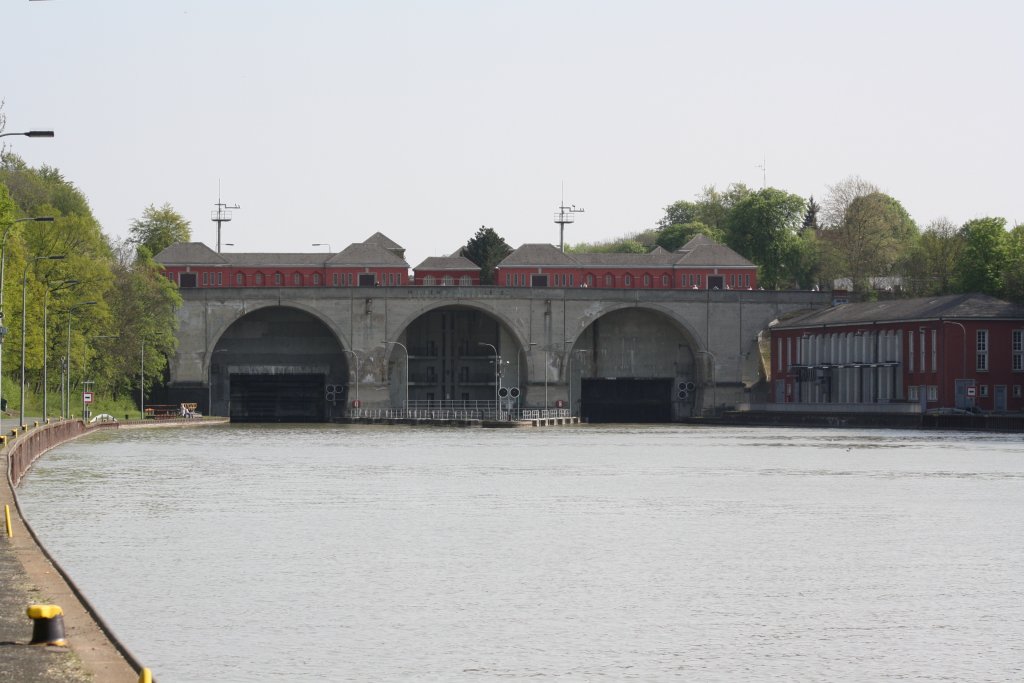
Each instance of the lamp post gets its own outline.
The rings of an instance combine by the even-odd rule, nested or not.
[[[355,400],[358,404],[359,398],[359,359],[357,354],[354,350],[342,349],[342,353],[351,354],[354,360],[355,370]]]
[[[25,411],[26,343],[27,301],[27,276],[29,269],[33,267],[35,263],[41,260],[62,260],[67,257],[64,255],[45,255],[32,258],[26,265],[23,274],[22,324],[21,335],[21,370],[20,393],[19,420],[19,427],[24,429],[25,425],[24,415]]]
[[[75,310],[87,306],[97,305],[98,301],[87,301],[72,305],[68,309],[68,331],[65,364],[67,374],[66,377],[66,385],[64,413],[64,417],[70,417],[70,398],[71,376],[71,366],[70,357],[71,345],[72,315]]]
[[[404,408],[408,411],[409,395],[409,386],[410,364],[410,358],[408,348],[402,343],[395,341],[389,341],[385,340],[381,342],[386,345],[391,344],[399,346],[405,351],[407,359],[406,375],[405,380],[405,403]]]
[[[7,332],[7,328],[3,326],[4,318],[3,301],[5,256],[6,250],[6,242],[10,231],[15,224],[26,222],[54,222],[53,216],[39,216],[37,217],[21,218],[10,222],[4,230],[2,238],[0,241],[0,377],[2,377],[2,346],[4,338]],[[2,382],[0,382],[0,406],[2,406]],[[15,135],[13,134],[2,134],[5,135]]]
[[[12,133],[4,133],[0,134],[0,137],[15,136],[23,136],[31,138],[54,138],[54,131],[50,130],[29,130],[31,131]]]
[[[705,350],[696,350],[696,352],[710,356],[712,361],[711,370],[711,378],[713,393],[713,397],[712,414],[715,415],[717,410],[717,383],[715,377],[715,367],[717,363],[717,360],[715,356],[712,352]]]
[[[961,379],[965,380],[967,379],[966,366],[966,357],[967,353],[966,338],[966,327],[961,323],[956,321],[942,320],[940,321],[944,324],[956,325],[956,326],[960,327],[962,334],[962,366]],[[954,403],[956,400],[956,395],[955,382],[954,387]],[[962,402],[966,407],[966,399]],[[945,368],[945,362],[943,364]],[[955,406],[959,408],[960,406]]]
[[[327,247],[328,254],[329,253],[333,253],[333,249],[332,251],[331,246],[329,243],[314,243],[310,246],[318,247],[322,247],[320,246]]]
[[[48,294],[72,286],[80,284],[80,280],[72,279],[63,282],[53,289],[47,287],[44,296],[43,339],[43,421],[44,425],[48,420],[48,310]]]
[[[491,348],[493,352],[495,373],[495,419],[498,419],[499,413],[499,400],[500,374],[500,359],[495,345],[484,342],[478,342],[478,346],[486,346]]]

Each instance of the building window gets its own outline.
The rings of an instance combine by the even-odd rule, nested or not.
[[[223,273],[221,272],[217,272],[217,286],[222,286],[223,282],[222,277],[223,279]]]
[[[927,388],[927,400],[930,402],[934,402],[938,401],[938,385],[929,385]]]
[[[262,273],[257,273],[254,277],[254,281],[256,286],[262,286],[264,283],[264,277]]]
[[[632,285],[632,278],[630,274],[626,274],[623,280],[625,288],[626,287],[631,287]]]
[[[931,370],[933,373],[937,372],[937,339],[938,331],[934,329],[931,332]]]
[[[747,289],[751,289],[750,276],[749,274],[745,274],[744,277],[744,285]]]
[[[507,287],[511,286],[511,274],[507,273],[505,275],[505,286]]]
[[[300,273],[294,273],[293,276],[293,285],[296,286],[301,286],[302,284],[302,277]]]
[[[1024,330],[1012,330],[1012,370],[1017,372],[1024,371]]]
[[[279,287],[282,283],[283,278],[281,273],[279,272],[278,272],[274,274],[274,284]]]
[[[312,276],[312,282],[313,286],[319,286],[320,284],[320,277],[319,273],[314,273]]]
[[[925,330],[919,330],[919,341],[920,345],[919,352],[919,365],[921,373],[926,371],[926,360],[925,337]]]
[[[400,286],[402,283],[402,277],[401,273],[397,273],[399,274],[396,274],[395,279],[396,285]]]
[[[606,274],[604,277],[604,286],[607,288],[614,288],[614,276],[610,274]]]
[[[669,287],[669,276],[663,274],[661,279],[662,287],[666,288]]]
[[[916,402],[920,400],[919,387],[917,386],[908,386],[908,400],[912,402]]]
[[[240,272],[236,274],[236,285],[241,286],[245,285],[244,284],[244,274]]]
[[[574,280],[574,274],[569,274],[569,286],[571,287],[575,287]]]
[[[594,282],[594,279],[593,274],[588,273],[586,277],[586,286],[589,287],[593,286]]]
[[[976,333],[976,371],[988,371],[988,330],[978,330]]]
[[[908,360],[908,371],[912,373],[915,372],[915,368],[914,363],[915,359],[914,346],[914,338],[913,334],[907,334],[908,346],[908,352],[907,356]]]
[[[467,287],[472,285],[471,277],[467,275],[460,276],[459,282],[460,286]]]
[[[989,396],[989,385],[985,384],[981,384],[983,385],[979,385],[978,390],[979,397],[986,398]]]
[[[1012,390],[1012,398],[1022,398],[1022,385],[1013,385]]]
[[[652,280],[649,274],[645,274],[643,277],[643,284],[645,288],[650,288]]]
[[[449,275],[447,275],[443,277],[442,285],[445,286],[452,286],[453,282],[453,278]]]
[[[347,286],[352,286],[353,284],[353,274],[348,272],[347,277]]]
[[[202,277],[202,282],[203,286],[208,286],[209,284],[209,273],[207,272],[203,272]]]

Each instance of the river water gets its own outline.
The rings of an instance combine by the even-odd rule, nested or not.
[[[645,426],[512,430],[233,425],[220,427],[105,432],[69,443],[42,458],[19,492],[25,512],[39,534],[125,643],[160,681],[346,681],[635,680],[1024,681],[1024,437],[1019,435]]]

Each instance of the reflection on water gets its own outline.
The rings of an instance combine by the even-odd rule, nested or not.
[[[474,680],[539,678],[569,680],[1018,680],[1022,677],[1024,534],[1024,439],[1014,435],[613,426],[517,431],[252,425],[97,434],[48,453],[23,484],[21,499],[33,526],[129,647],[163,681]]]

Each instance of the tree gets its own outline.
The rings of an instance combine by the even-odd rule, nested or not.
[[[1014,227],[1007,236],[1007,263],[1004,273],[1004,296],[1011,301],[1024,304],[1024,222]]]
[[[1003,279],[1008,260],[1010,241],[1007,231],[1005,219],[996,217],[985,217],[966,222],[960,229],[960,234],[964,240],[963,251],[957,263],[956,270],[957,285],[961,292],[978,292],[1000,297],[1003,293]]]
[[[676,251],[698,234],[702,234],[718,242],[724,242],[724,236],[722,232],[714,229],[699,221],[668,225],[658,233],[656,244],[666,250],[672,252]]]
[[[803,219],[802,230],[805,231],[809,229],[814,230],[819,229],[818,217],[821,207],[815,201],[812,194],[809,199],[807,205],[807,209]]]
[[[915,246],[909,254],[904,271],[907,292],[915,296],[940,295],[952,293],[954,289],[954,279],[956,264],[963,249],[963,240],[959,233],[959,228],[945,217],[930,222],[922,232]]]
[[[801,197],[773,188],[767,188],[746,195],[731,208],[727,225],[728,245],[760,267],[758,281],[766,288],[776,288],[788,281],[790,262],[793,256],[794,242],[805,211],[805,201]]]
[[[851,176],[829,187],[829,191],[821,211],[822,224],[824,228],[834,229],[840,227],[846,219],[846,214],[849,207],[857,198],[876,193],[882,191],[877,186],[857,176]]]
[[[145,246],[153,256],[172,244],[191,241],[190,223],[166,203],[158,209],[152,204],[145,209],[141,218],[133,220],[129,231],[129,242],[137,246]]]
[[[481,284],[494,285],[494,269],[497,264],[512,252],[511,247],[491,228],[482,226],[467,243],[462,251],[464,256],[481,268]]]
[[[836,225],[831,225],[824,232],[829,241],[829,247],[833,254],[833,261],[840,270],[835,275],[850,277],[855,291],[864,292],[871,291],[870,282],[872,277],[896,275],[910,254],[918,235],[917,226],[897,200],[880,191],[854,197],[842,213],[841,221]]]

